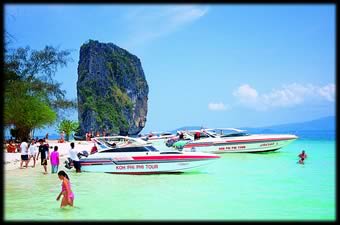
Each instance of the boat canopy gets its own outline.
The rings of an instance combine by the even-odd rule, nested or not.
[[[130,137],[126,136],[107,136],[103,137],[97,137],[92,139],[98,146],[101,150],[116,148],[131,146],[142,146],[147,145],[147,142],[143,141],[143,140]]]
[[[154,147],[150,145],[148,146],[130,146],[114,148],[104,149],[101,151],[99,152],[102,153],[109,153],[107,152],[114,153],[131,152],[159,152],[159,150]]]
[[[216,137],[216,136],[221,137],[229,137],[244,136],[248,136],[249,134],[244,130],[233,128],[216,128],[212,129],[205,129],[206,132]]]

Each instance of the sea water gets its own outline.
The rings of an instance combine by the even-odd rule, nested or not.
[[[225,221],[232,220],[275,220],[279,221],[284,220],[304,221],[309,220],[335,220],[336,199],[335,166],[336,159],[335,146],[335,140],[298,140],[276,152],[260,153],[243,153],[223,154],[221,158],[204,167],[192,172],[177,174],[143,175],[116,175],[104,173],[83,173],[77,174],[62,167],[69,175],[73,191],[75,195],[74,208],[59,209],[61,203],[55,200],[61,189],[61,183],[56,174],[42,175],[43,168],[39,165],[35,168],[30,168],[5,172],[4,183],[4,219],[10,221],[16,220],[45,221],[68,220],[86,221],[125,220],[132,221],[155,220],[159,221],[186,220],[221,220]],[[308,156],[304,165],[297,163],[299,154],[303,148]]]

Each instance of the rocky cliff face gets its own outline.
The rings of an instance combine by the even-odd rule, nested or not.
[[[80,57],[78,67],[77,96],[78,100],[78,116],[80,127],[80,134],[84,134],[89,131],[110,133],[112,134],[131,135],[138,134],[145,125],[147,112],[148,90],[148,85],[139,58],[125,50],[111,43],[102,43],[91,40],[81,46],[80,51]]]

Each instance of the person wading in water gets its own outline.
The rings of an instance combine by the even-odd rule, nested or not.
[[[304,161],[307,157],[307,155],[303,149],[302,152],[297,156],[301,159],[297,162],[300,164],[304,164]]]
[[[67,174],[62,170],[58,172],[58,177],[62,182],[62,189],[56,200],[59,201],[62,194],[63,196],[61,203],[60,208],[62,208],[68,205],[73,207],[74,195],[74,194],[71,189],[71,185],[70,180]]]

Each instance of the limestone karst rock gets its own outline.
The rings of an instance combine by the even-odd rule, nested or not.
[[[79,134],[83,135],[89,131],[99,132],[102,134],[103,131],[110,134],[131,135],[137,134],[142,130],[146,123],[148,94],[149,90],[141,64],[140,59],[136,56],[121,48],[111,43],[101,43],[97,41],[90,40],[81,46],[78,68],[77,94],[78,102],[78,116],[80,127]]]

